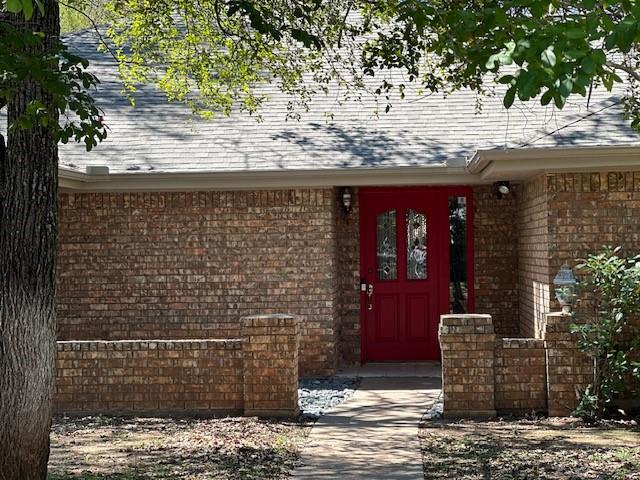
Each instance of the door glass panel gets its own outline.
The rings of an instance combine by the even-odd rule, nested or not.
[[[427,219],[425,215],[409,209],[406,213],[407,257],[407,279],[412,280],[427,279]]]
[[[376,230],[377,232],[377,280],[397,280],[397,259],[396,236],[396,211],[392,210],[383,213],[377,216]]]
[[[450,240],[450,286],[449,290],[450,308],[450,313],[468,313],[468,292],[467,269],[467,210],[466,197],[462,196],[451,196],[449,199],[449,218]]]

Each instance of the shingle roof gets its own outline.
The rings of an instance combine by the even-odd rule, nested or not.
[[[259,123],[245,113],[237,112],[228,117],[221,115],[209,121],[193,116],[188,106],[167,102],[163,93],[150,86],[140,87],[134,109],[122,95],[115,62],[108,54],[96,52],[97,39],[94,32],[87,30],[69,36],[66,40],[71,50],[89,59],[93,70],[102,82],[95,96],[105,112],[105,121],[110,127],[109,138],[89,154],[78,144],[61,145],[60,162],[63,167],[84,171],[87,164],[107,164],[113,173],[287,170],[301,170],[421,166],[468,160],[477,149],[532,147],[638,145],[640,138],[622,117],[617,97],[601,88],[594,90],[587,110],[587,99],[573,98],[562,112],[535,103],[517,104],[507,111],[502,105],[500,95],[483,98],[482,113],[476,113],[476,94],[466,91],[458,92],[445,98],[437,94],[426,97],[394,101],[390,113],[375,115],[376,106],[373,97],[338,105],[335,93],[314,97],[309,112],[302,112],[300,121],[286,119],[288,98],[274,86],[266,87],[270,98],[261,111],[263,121]]]

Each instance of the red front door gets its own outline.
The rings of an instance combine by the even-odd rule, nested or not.
[[[452,189],[413,188],[409,189],[363,189],[360,193],[362,303],[362,352],[364,361],[415,361],[440,359],[437,331],[440,314],[449,312],[449,257],[450,247],[449,224],[449,200]]]

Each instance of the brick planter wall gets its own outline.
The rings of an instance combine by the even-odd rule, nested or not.
[[[589,359],[577,349],[576,337],[569,332],[569,326],[573,321],[571,315],[560,313],[546,314],[546,324],[544,330],[548,383],[548,414],[554,416],[568,415],[574,410],[578,403],[576,388],[583,389],[591,382],[593,370]]]
[[[444,412],[445,417],[473,417],[512,413],[547,412],[552,416],[568,416],[577,406],[576,388],[583,389],[590,381],[592,368],[586,357],[578,350],[575,336],[568,333],[572,317],[561,313],[546,314],[543,324],[542,339],[524,338],[495,338],[491,315],[442,315],[440,325],[439,336],[442,353]]]
[[[494,344],[496,338],[490,315],[472,315],[442,315],[439,329],[439,337],[442,354],[442,383],[445,411],[445,416],[455,417],[460,416],[492,416],[496,415],[495,400]]]
[[[244,409],[246,415],[269,416],[291,416],[298,413],[298,361],[299,339],[299,322],[295,317],[288,315],[263,315],[242,318],[242,332],[245,343],[243,347],[244,359]]]
[[[546,378],[544,341],[539,339],[503,338],[497,340],[495,346],[495,388],[496,410],[501,413],[529,413],[533,411],[540,412],[546,411],[547,407],[546,398]]]
[[[162,340],[144,341],[62,341],[57,344],[56,380],[54,402],[54,411],[61,413],[193,414],[203,416],[235,414],[294,417],[297,413],[299,322],[297,318],[289,315],[273,315],[243,319],[243,339]]]

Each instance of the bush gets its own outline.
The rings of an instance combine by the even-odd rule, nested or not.
[[[631,359],[633,352],[640,348],[640,341],[636,339],[625,339],[623,333],[626,329],[631,316],[640,312],[640,255],[627,259],[620,256],[620,247],[614,249],[606,248],[599,254],[590,255],[578,268],[579,272],[585,274],[586,301],[590,306],[586,321],[572,324],[571,331],[579,335],[578,347],[593,360],[594,373],[592,382],[584,391],[579,404],[574,414],[588,420],[596,420],[606,414],[611,407],[614,399],[623,393],[639,394],[631,386],[636,381],[640,381],[640,363]]]

